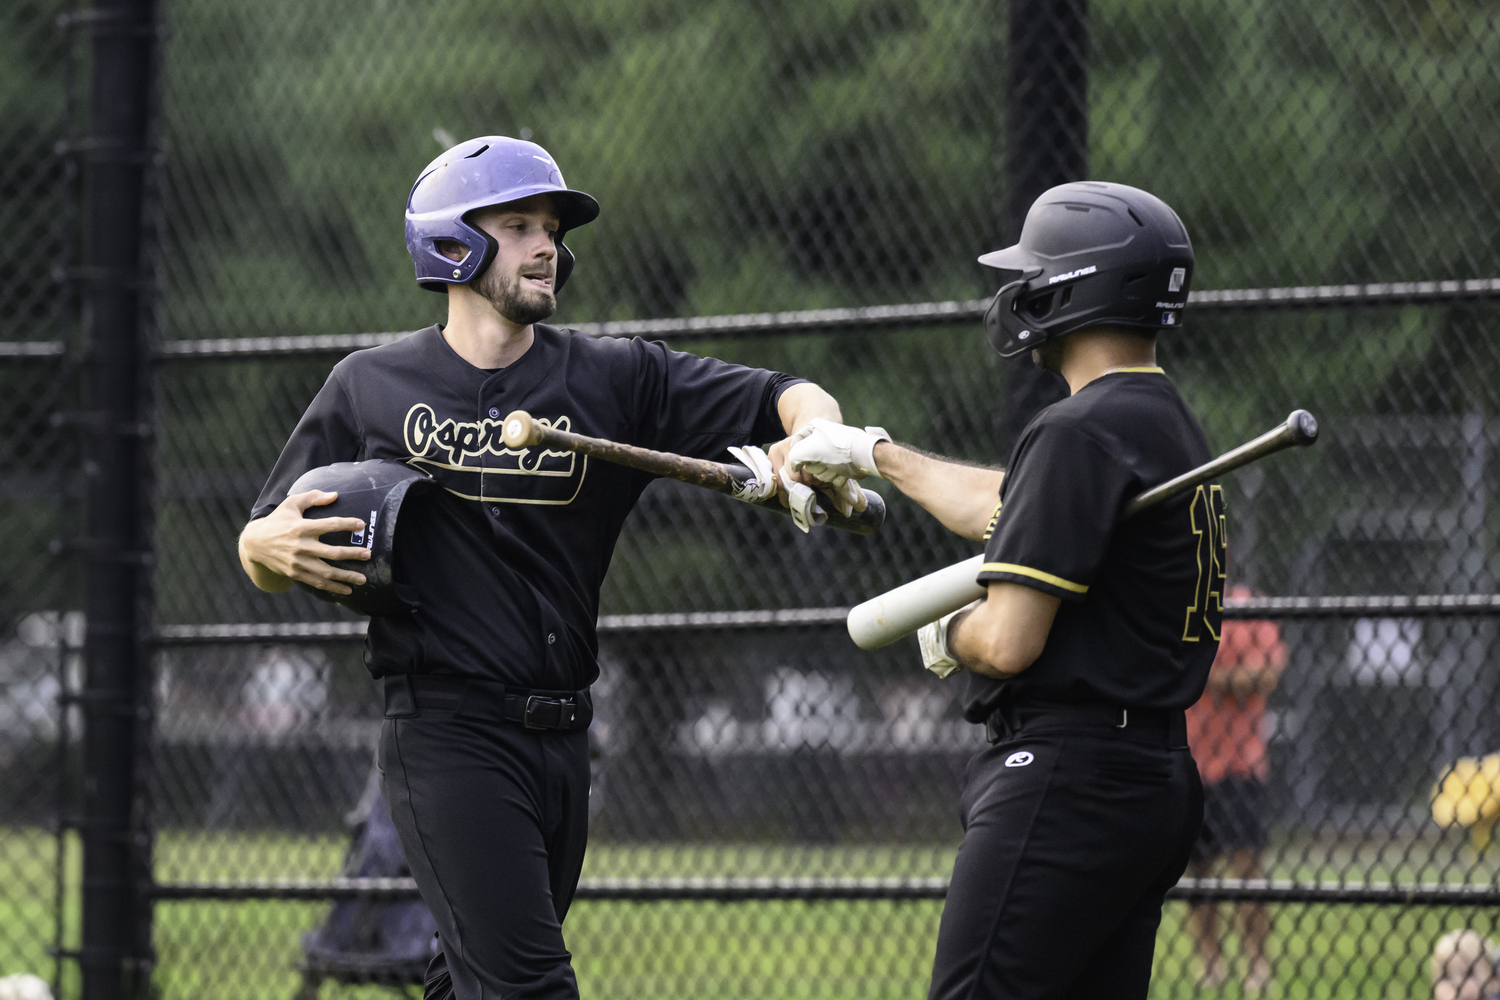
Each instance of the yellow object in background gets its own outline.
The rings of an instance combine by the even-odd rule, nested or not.
[[[1493,753],[1481,758],[1466,757],[1456,760],[1433,787],[1431,808],[1434,821],[1444,828],[1460,825],[1470,828],[1470,838],[1476,850],[1482,852],[1491,844],[1495,822],[1500,816],[1500,753]]]

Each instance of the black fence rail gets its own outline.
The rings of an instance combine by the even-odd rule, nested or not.
[[[572,324],[571,328],[592,336],[664,339],[680,342],[870,329],[891,326],[928,326],[949,323],[975,323],[982,318],[988,299],[847,308]],[[1207,310],[1320,309],[1354,306],[1440,305],[1500,299],[1500,279],[1452,280],[1190,291],[1188,301],[1196,314]],[[262,358],[307,355],[340,355],[395,342],[411,332],[171,340],[158,347],[164,358]],[[56,358],[67,351],[62,341],[0,342],[0,359]]]
[[[685,901],[742,902],[776,900],[929,900],[945,898],[950,883],[944,878],[771,877],[706,877],[698,878],[599,878],[581,880],[576,894],[578,899],[644,902]],[[1500,891],[1484,886],[1460,885],[1326,882],[1309,884],[1291,880],[1183,878],[1167,898],[1199,904],[1226,902],[1352,904],[1411,906],[1500,906]],[[151,890],[155,898],[163,900],[331,900],[354,899],[408,900],[420,898],[415,881],[409,878],[338,878],[325,881],[215,882],[159,884]]]

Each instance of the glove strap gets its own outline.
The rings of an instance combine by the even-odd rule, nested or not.
[[[856,439],[854,452],[851,456],[860,466],[860,472],[864,475],[880,475],[873,454],[874,447],[880,441],[892,441],[890,435],[884,428],[876,426],[865,426],[864,431],[867,436],[862,439]]]

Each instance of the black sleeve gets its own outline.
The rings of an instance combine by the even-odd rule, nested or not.
[[[776,407],[781,394],[790,386],[806,380],[768,370],[751,368],[668,349],[663,343],[636,340],[639,362],[635,397],[637,440],[644,447],[722,462],[726,448],[740,444],[761,444],[782,438],[785,433]]]
[[[1113,535],[1114,524],[1135,478],[1128,469],[1087,434],[1063,423],[1041,423],[1033,428],[1008,473],[978,582],[1003,581],[1021,584],[1068,601],[1082,601],[1094,580]]]
[[[251,514],[251,520],[267,515],[287,497],[290,486],[306,471],[339,461],[357,461],[361,457],[362,439],[352,404],[336,369],[308,407],[289,438],[256,502]]]

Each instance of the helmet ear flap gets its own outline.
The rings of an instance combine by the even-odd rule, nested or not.
[[[1051,290],[1029,298],[1022,303],[1021,311],[1028,317],[1040,320],[1052,314],[1054,301],[1058,297]]]
[[[459,227],[472,238],[463,242],[478,251],[478,256],[463,283],[468,284],[481,276],[493,262],[498,252],[498,242],[480,226],[472,223],[467,213],[459,218]],[[476,248],[472,237],[478,237],[481,242]]]
[[[555,295],[559,292],[571,274],[576,262],[576,257],[563,241],[560,234],[556,244],[557,253],[553,291]]]
[[[1043,338],[1039,336],[1024,322],[1017,309],[1018,299],[1029,289],[1029,281],[1023,279],[1009,283],[1000,289],[986,310],[983,321],[987,337],[991,345],[1002,358],[1010,358],[1022,353],[1039,344]]]
[[[461,217],[454,226],[450,226],[445,233],[419,240],[420,252],[430,263],[429,268],[444,276],[442,281],[417,279],[421,288],[445,294],[450,284],[468,284],[481,275],[493,261],[498,251],[498,243],[488,233]],[[443,253],[440,245],[445,242],[456,244],[469,252],[459,260],[454,260]],[[408,249],[420,265],[419,253],[408,240]]]

